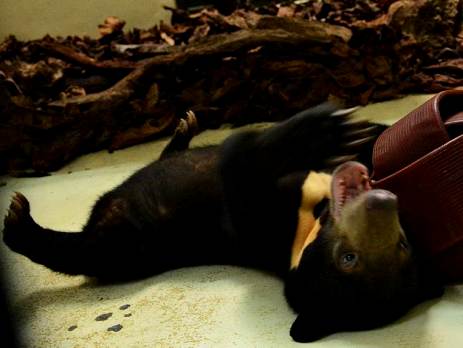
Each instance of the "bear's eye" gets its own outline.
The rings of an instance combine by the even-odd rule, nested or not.
[[[401,239],[399,243],[400,247],[405,250],[408,250],[409,249],[409,245],[408,245],[407,241],[406,241],[402,239]]]
[[[340,264],[343,269],[348,270],[354,268],[357,263],[358,259],[358,255],[357,254],[352,252],[349,252],[342,255]]]

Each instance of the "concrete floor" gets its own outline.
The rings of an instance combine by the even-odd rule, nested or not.
[[[295,317],[286,304],[282,294],[282,284],[280,280],[259,272],[235,267],[216,266],[177,270],[136,282],[114,285],[98,285],[81,276],[72,277],[54,273],[10,251],[0,242],[0,252],[9,271],[7,286],[10,291],[14,320],[20,331],[22,346],[28,347],[290,347],[298,345],[289,336],[289,328]],[[13,191],[20,191],[28,197],[31,203],[33,217],[42,225],[65,231],[78,231],[86,219],[93,203],[98,196],[122,181],[134,171],[157,157],[168,139],[164,139],[110,154],[103,152],[83,156],[49,177],[25,179],[1,178],[7,184],[0,189],[0,211],[3,217]],[[448,289],[444,298],[421,305],[400,321],[384,328],[367,332],[335,334],[311,345],[317,347],[460,347],[463,337],[463,286],[455,286]],[[429,96],[416,96],[397,101],[373,105],[358,111],[358,115],[389,123],[421,104]],[[224,129],[204,132],[196,138],[193,145],[198,145],[217,142],[231,132]],[[95,321],[96,316],[113,313],[107,320]],[[123,326],[117,333],[106,329],[118,324]],[[131,305],[125,309],[119,309],[124,305]]]

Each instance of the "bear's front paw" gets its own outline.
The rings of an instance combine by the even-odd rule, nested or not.
[[[330,117],[330,121],[331,131],[328,132],[327,137],[331,143],[329,147],[333,151],[331,155],[326,157],[325,164],[328,167],[335,167],[348,161],[356,160],[360,153],[372,148],[380,132],[380,127],[364,120],[356,120],[351,117],[351,113],[357,109],[353,108],[351,109],[339,110],[332,113]]]

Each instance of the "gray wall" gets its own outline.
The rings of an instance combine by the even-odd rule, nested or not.
[[[106,16],[114,15],[126,21],[126,29],[134,27],[147,28],[157,23],[161,20],[168,21],[170,17],[169,12],[162,9],[162,4],[174,6],[175,0],[43,0],[0,0],[0,41],[10,34],[14,34],[20,39],[37,39],[47,34],[54,35],[68,35],[73,34],[82,35],[86,34],[94,37],[98,37],[97,25],[103,22]]]

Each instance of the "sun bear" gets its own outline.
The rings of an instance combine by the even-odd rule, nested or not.
[[[299,314],[291,329],[291,336],[297,341],[312,341],[338,331],[370,329],[387,323],[397,318],[417,303],[439,295],[442,290],[416,256],[400,224],[397,197],[388,191],[370,189],[368,168],[358,162],[346,161],[356,154],[368,162],[377,129],[364,122],[355,122],[349,117],[350,110],[339,110],[327,103],[301,112],[287,120],[265,129],[240,132],[231,136],[219,145],[187,149],[197,127],[196,120],[192,112],[180,122],[173,137],[158,160],[141,169],[97,201],[83,230],[77,233],[60,232],[40,226],[31,218],[28,200],[20,192],[14,195],[4,223],[3,240],[11,249],[55,271],[73,275],[82,274],[108,280],[123,280],[147,276],[182,267],[209,264],[230,264],[267,270],[281,276],[285,282],[285,295],[290,306]]]

